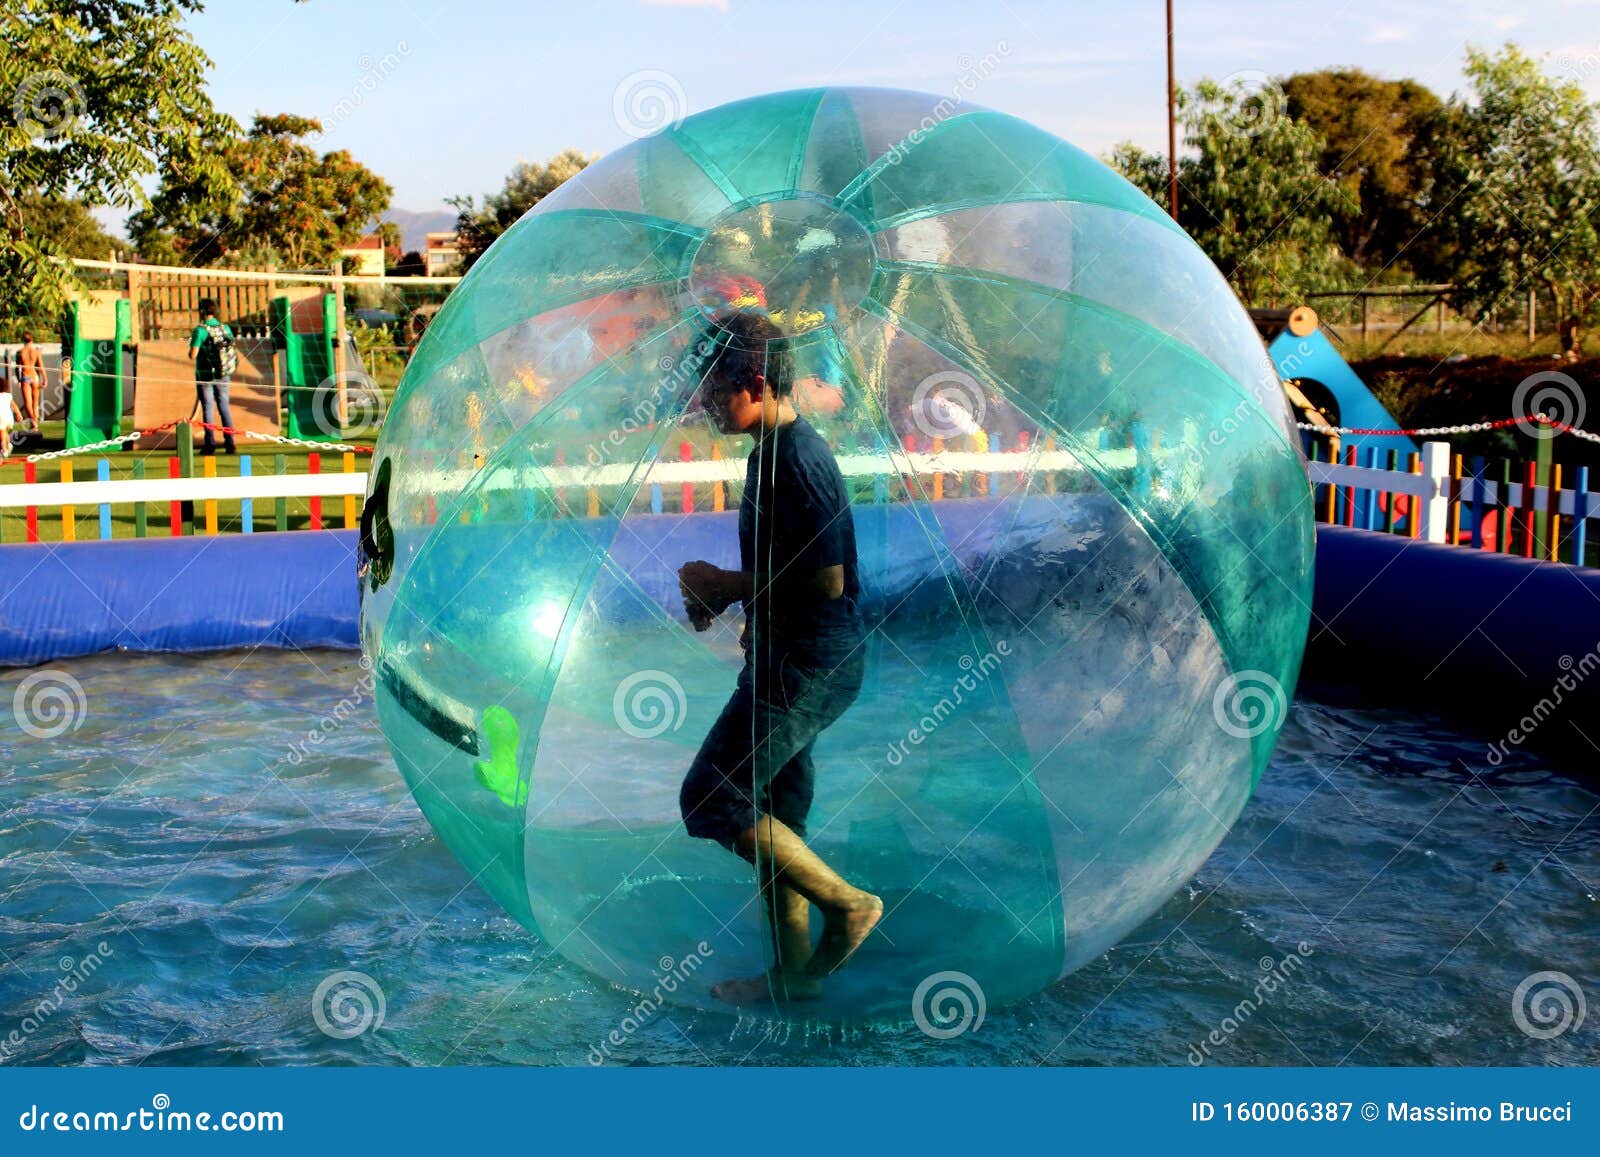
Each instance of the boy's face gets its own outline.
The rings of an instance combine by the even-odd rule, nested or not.
[[[759,386],[754,396],[748,386],[736,386],[723,381],[707,381],[705,396],[705,408],[717,430],[726,435],[742,433],[761,420],[762,413],[761,395],[764,391]]]

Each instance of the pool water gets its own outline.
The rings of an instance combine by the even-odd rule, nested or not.
[[[938,1040],[913,1022],[849,1030],[663,1007],[637,1016],[638,997],[596,982],[500,912],[430,832],[396,771],[372,713],[370,676],[352,652],[260,652],[199,656],[104,656],[0,675],[0,697],[36,708],[0,729],[0,1063],[289,1064],[1225,1064],[1600,1064],[1595,1020],[1545,1040],[1519,1029],[1512,996],[1530,974],[1555,971],[1600,996],[1600,799],[1592,784],[1525,751],[1489,770],[1483,737],[1428,714],[1304,697],[1294,707],[1270,767],[1238,823],[1192,883],[1118,946],[1032,999],[987,1010],[981,1026]],[[70,728],[56,737],[34,736],[64,723],[38,705],[50,687],[63,690]]]

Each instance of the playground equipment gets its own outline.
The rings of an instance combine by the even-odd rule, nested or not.
[[[331,293],[322,295],[313,303],[318,307],[313,313],[307,301],[298,306],[285,295],[271,299],[271,321],[274,346],[282,352],[284,434],[290,437],[316,441],[337,441],[342,434],[345,405],[345,376],[338,372],[338,335],[340,331],[337,296]],[[320,328],[306,329],[306,320],[313,315]]]
[[[1291,403],[1305,419],[1319,425],[1395,430],[1399,424],[1337,350],[1313,308],[1303,305],[1290,310],[1252,310],[1275,370],[1283,381]],[[1346,435],[1344,443],[1375,452],[1381,460],[1392,450],[1404,461],[1420,447],[1409,436],[1399,435]]]
[[[1026,995],[1093,958],[1156,908],[1203,861],[1242,807],[1281,727],[1303,642],[1311,579],[1311,509],[1298,434],[1250,321],[1212,264],[1156,205],[1092,157],[1017,119],[976,109],[945,118],[938,96],[843,88],[779,94],[714,109],[592,164],[510,229],[464,280],[418,346],[375,451],[363,627],[383,727],[421,808],[477,881],[563,955],[607,980],[650,993],[663,956],[716,955],[662,1000],[714,1007],[711,981],[777,968],[760,916],[773,895],[744,861],[686,831],[677,787],[738,678],[777,696],[764,667],[743,668],[730,626],[698,634],[686,623],[675,568],[693,558],[739,568],[735,488],[753,505],[743,443],[721,440],[696,409],[704,376],[730,352],[756,359],[833,449],[859,549],[866,682],[850,711],[818,740],[814,847],[845,876],[886,900],[884,926],[797,1016],[905,1017],[930,977],[959,971],[994,1003]],[[777,331],[749,346],[728,316],[754,311]],[[684,517],[657,516],[655,482],[680,491]],[[789,492],[774,495],[777,520],[803,504]],[[750,652],[775,645],[757,614]]]
[[[66,393],[66,419],[65,444],[70,448],[118,437],[123,431],[125,368],[131,360],[128,350],[132,331],[130,306],[127,300],[101,293],[70,302],[61,316],[61,348],[63,387]]]

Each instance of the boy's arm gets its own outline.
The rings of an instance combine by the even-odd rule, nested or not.
[[[811,596],[827,601],[843,597],[845,586],[844,568],[842,563],[807,572],[800,572],[792,576],[778,576],[777,583],[779,589],[789,593]],[[750,572],[720,570],[717,579],[717,593],[729,603],[750,601],[754,596],[757,576]]]

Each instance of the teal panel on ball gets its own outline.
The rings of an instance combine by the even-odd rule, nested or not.
[[[380,721],[420,808],[472,877],[558,954],[606,981],[667,1003],[845,1022],[937,1018],[949,1002],[1002,1004],[1053,983],[1130,933],[1195,873],[1244,807],[1281,729],[1306,638],[1313,559],[1311,495],[1292,420],[1251,322],[1210,262],[1149,199],[1089,155],[1017,119],[926,94],[835,87],[754,98],[699,114],[595,162],[538,204],[475,263],[417,347],[376,448],[362,538],[363,645],[375,668]]]

